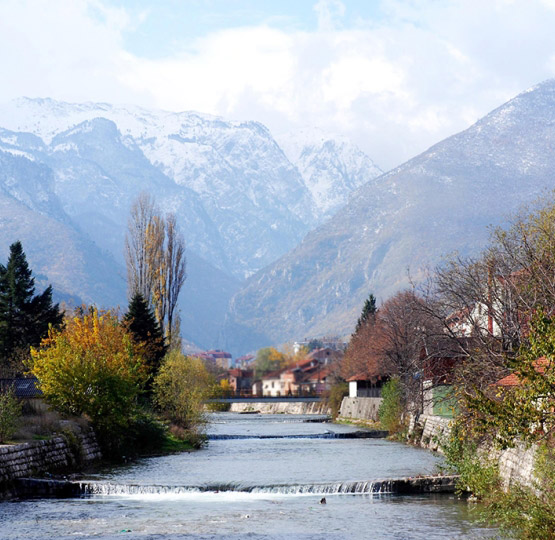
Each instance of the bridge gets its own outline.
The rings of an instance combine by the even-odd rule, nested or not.
[[[279,403],[284,402],[288,403],[303,402],[320,402],[324,399],[320,396],[268,396],[252,397],[238,396],[236,397],[216,398],[207,400],[203,403]]]

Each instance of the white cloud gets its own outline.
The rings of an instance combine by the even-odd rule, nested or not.
[[[337,20],[344,16],[345,12],[345,5],[339,0],[318,0],[318,1],[313,8],[317,15],[319,31],[330,31],[335,28]]]
[[[459,130],[523,89],[555,74],[555,12],[552,0],[497,0],[489,2],[474,0],[382,0],[382,19],[357,22],[356,27],[348,26],[349,1],[320,0],[313,6],[318,22],[317,30],[282,29],[263,25],[214,31],[197,40],[186,50],[176,50],[169,58],[143,59],[125,50],[123,36],[136,28],[149,11],[133,15],[121,9],[110,8],[100,0],[5,0],[0,3],[0,66],[2,70],[1,101],[21,95],[44,96],[76,101],[97,100],[134,103],[176,110],[196,110],[238,119],[257,119],[276,131],[287,131],[306,126],[316,126],[351,137],[383,167],[395,166],[439,140]]]

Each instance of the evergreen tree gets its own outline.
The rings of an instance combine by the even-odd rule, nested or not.
[[[374,316],[377,311],[376,300],[373,294],[371,293],[364,303],[363,309],[361,315],[358,319],[355,330],[356,334],[359,330],[365,323],[370,318]]]
[[[156,374],[163,358],[167,351],[167,347],[165,343],[163,335],[152,309],[148,305],[142,294],[136,293],[132,298],[129,304],[127,313],[124,318],[128,328],[133,336],[134,341],[139,347],[146,360],[152,375]]]
[[[52,287],[48,286],[42,294],[35,295],[34,279],[21,244],[18,240],[10,246],[10,252],[7,267],[0,265],[0,358],[5,366],[16,356],[27,355],[30,346],[38,346],[41,340],[47,333],[49,325],[57,326],[62,323],[63,317],[58,305],[52,303]]]

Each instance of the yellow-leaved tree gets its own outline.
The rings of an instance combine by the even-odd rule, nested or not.
[[[30,370],[37,378],[45,398],[54,408],[62,413],[76,415],[84,414],[89,418],[101,436],[123,430],[136,409],[137,399],[143,388],[147,372],[144,360],[137,351],[131,336],[113,311],[100,311],[95,308],[81,309],[77,309],[73,317],[66,319],[62,329],[51,328],[48,335],[38,348],[31,348]]]

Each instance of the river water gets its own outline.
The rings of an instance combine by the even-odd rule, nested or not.
[[[279,415],[246,415],[220,413],[212,415],[208,432],[211,438],[206,448],[196,452],[140,460],[129,466],[103,471],[92,476],[88,496],[80,499],[23,501],[0,503],[0,539],[13,539],[126,538],[249,539],[367,539],[380,538],[403,539],[491,538],[493,531],[479,526],[471,506],[450,495],[403,496],[371,493],[371,483],[376,480],[437,472],[441,459],[429,452],[386,440],[334,438],[338,434],[355,431],[354,427],[311,422],[315,417]],[[319,504],[323,496],[327,504]]]

